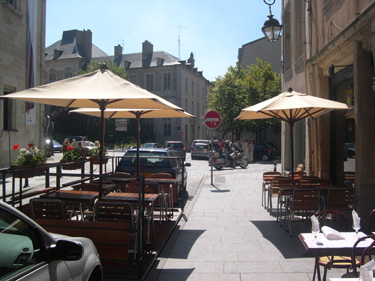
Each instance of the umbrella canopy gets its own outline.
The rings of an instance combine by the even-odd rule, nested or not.
[[[291,149],[291,153],[292,175],[293,175],[294,166],[293,137],[293,127],[294,123],[308,117],[312,118],[320,116],[333,110],[347,110],[348,106],[343,103],[313,96],[302,93],[296,92],[289,88],[287,92],[282,93],[277,96],[249,107],[242,110],[239,116],[235,118],[235,120],[258,119],[275,118],[287,122],[290,127]]]
[[[174,109],[131,109],[111,108],[107,108],[104,112],[104,117],[109,119],[112,118],[136,118],[136,112],[140,112],[141,114],[140,118],[188,118],[196,118],[195,116],[185,111],[178,110]],[[101,113],[100,109],[90,108],[80,108],[69,111],[71,113],[80,113],[98,117],[100,117]]]
[[[104,66],[100,69],[93,72],[28,89],[4,96],[6,98],[18,99],[20,100],[58,106],[64,107],[77,108],[82,107],[99,108],[99,104],[103,104],[106,108],[138,108],[161,109],[170,109],[172,108],[182,110],[181,108],[160,97],[145,90],[118,76]]]
[[[82,75],[21,91],[3,96],[1,98],[9,98],[32,102],[65,107],[82,107],[99,108],[101,113],[100,131],[101,133],[101,144],[104,144],[104,110],[107,108],[125,108],[170,109],[181,110],[183,109],[156,95],[149,92],[139,87],[116,75],[109,70],[106,65],[102,65],[99,70]],[[102,198],[102,165],[100,165],[99,172],[99,198]],[[100,146],[100,163],[103,163],[103,145]]]
[[[131,109],[109,108],[104,111],[104,117],[109,119],[110,118],[137,118],[137,174],[138,176],[140,171],[139,156],[139,149],[140,145],[139,136],[139,126],[140,118],[197,118],[194,116],[187,112],[174,109]],[[89,108],[78,108],[80,109],[71,110],[70,113],[79,113],[99,117],[101,116],[101,112],[99,109]]]

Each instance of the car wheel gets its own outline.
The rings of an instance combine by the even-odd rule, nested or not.
[[[215,167],[216,170],[222,170],[222,167]]]
[[[88,280],[89,281],[102,281],[103,279],[102,275],[102,271],[100,267],[96,267],[91,274]]]
[[[264,161],[268,161],[269,160],[269,156],[267,154],[263,154],[265,155],[262,155],[262,160]]]

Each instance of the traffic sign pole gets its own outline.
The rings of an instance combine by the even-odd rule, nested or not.
[[[210,158],[211,164],[211,185],[213,185],[213,148],[212,150],[213,146],[213,140],[212,142],[213,136],[213,129],[210,129],[210,146],[211,160]]]
[[[221,117],[219,113],[215,111],[207,111],[204,118],[206,127],[210,129],[210,139],[211,143],[210,145],[210,149],[211,159],[210,157],[211,165],[211,185],[213,185],[213,165],[214,161],[213,160],[213,156],[214,156],[212,147],[213,145],[213,129],[214,129],[218,128],[221,122]]]

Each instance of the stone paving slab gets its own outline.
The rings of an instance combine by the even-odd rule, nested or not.
[[[292,237],[276,222],[276,218],[268,213],[261,205],[261,196],[262,172],[245,173],[240,176],[221,175],[213,179],[215,184],[211,185],[210,177],[203,180],[186,213],[188,221],[180,221],[180,227],[171,240],[167,252],[163,254],[159,261],[158,266],[151,271],[146,280],[155,280],[162,281],[177,280],[202,281],[209,280],[222,281],[252,281],[260,280],[264,281],[291,280],[312,280],[314,258],[307,254],[297,236],[301,232],[309,232],[309,226],[302,222],[294,223],[292,228],[293,232]],[[327,277],[338,277],[346,272],[342,270],[331,269]],[[274,199],[274,206],[276,206],[276,199]]]

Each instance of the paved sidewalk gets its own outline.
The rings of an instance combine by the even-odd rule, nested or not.
[[[309,232],[309,226],[301,222],[292,224],[293,237],[291,237],[261,205],[261,188],[263,171],[253,172],[247,171],[240,175],[215,175],[213,187],[210,178],[204,178],[194,197],[193,201],[189,202],[185,211],[188,221],[181,221],[161,255],[154,269],[151,270],[145,280],[151,281],[202,280],[228,281],[285,280],[312,280],[314,258],[308,255],[298,238],[298,232]],[[328,277],[338,277],[346,272],[342,270],[330,270]]]

